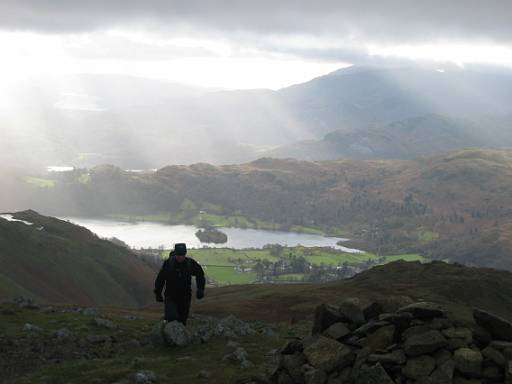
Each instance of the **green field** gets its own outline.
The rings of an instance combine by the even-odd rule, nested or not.
[[[309,263],[316,266],[326,265],[335,266],[346,264],[355,265],[371,261],[377,262],[381,258],[386,263],[398,260],[411,261],[422,261],[426,260],[419,254],[407,254],[379,256],[369,253],[346,253],[327,248],[310,248],[297,246],[299,247],[283,247],[281,252],[277,255],[272,255],[270,249],[247,250],[238,250],[223,248],[211,248],[189,249],[188,255],[203,265],[208,276],[218,285],[241,284],[249,284],[257,281],[256,274],[252,272],[240,272],[236,270],[237,266],[245,269],[254,267],[258,261],[262,262],[266,260],[270,262],[276,262],[282,259],[284,260],[294,257],[303,257]],[[278,276],[277,281],[299,280],[303,279],[303,274],[286,274]],[[162,251],[162,257],[167,258],[170,250]]]

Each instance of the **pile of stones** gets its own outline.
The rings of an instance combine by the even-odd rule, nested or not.
[[[455,320],[440,305],[429,302],[419,302],[406,305],[393,312],[385,313],[379,303],[364,305],[357,299],[348,299],[338,306],[321,304],[316,308],[312,336],[304,339],[291,339],[277,353],[277,367],[272,374],[270,382],[281,384],[340,384],[344,383],[363,384],[452,384],[512,383],[512,323],[480,309],[473,309],[473,315],[476,325],[469,327]]]
[[[184,346],[190,344],[199,344],[206,343],[210,338],[218,336],[228,338],[233,338],[247,336],[256,334],[257,332],[251,325],[231,315],[227,317],[219,320],[212,317],[202,317],[196,319],[196,324],[189,328],[176,321],[169,322],[163,321],[156,324],[152,330],[151,335],[151,340],[154,346]]]

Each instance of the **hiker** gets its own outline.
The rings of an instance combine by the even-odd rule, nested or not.
[[[172,321],[176,320],[185,325],[188,317],[190,306],[192,293],[191,286],[191,277],[196,276],[196,298],[201,300],[204,296],[205,280],[203,268],[194,259],[186,257],[187,249],[185,243],[176,243],[168,259],[164,261],[163,265],[155,281],[155,286],[154,293],[157,302],[164,302],[162,295],[162,291],[165,285],[165,321]]]

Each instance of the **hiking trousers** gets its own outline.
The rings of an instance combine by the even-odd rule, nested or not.
[[[185,325],[187,321],[191,302],[191,298],[186,298],[178,299],[169,297],[165,297],[165,320],[170,322],[171,321],[178,321]]]

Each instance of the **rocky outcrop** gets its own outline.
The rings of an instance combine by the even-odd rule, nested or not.
[[[378,303],[364,304],[356,299],[349,299],[337,306],[321,304],[316,308],[312,333],[308,338],[291,340],[279,350],[276,367],[270,378],[271,383],[324,384],[442,384],[469,383],[479,384],[496,383],[512,383],[512,323],[482,310],[474,310],[474,316],[477,326],[470,328],[451,318],[445,308],[435,303],[425,302],[410,303],[390,313],[383,312],[387,306]]]

